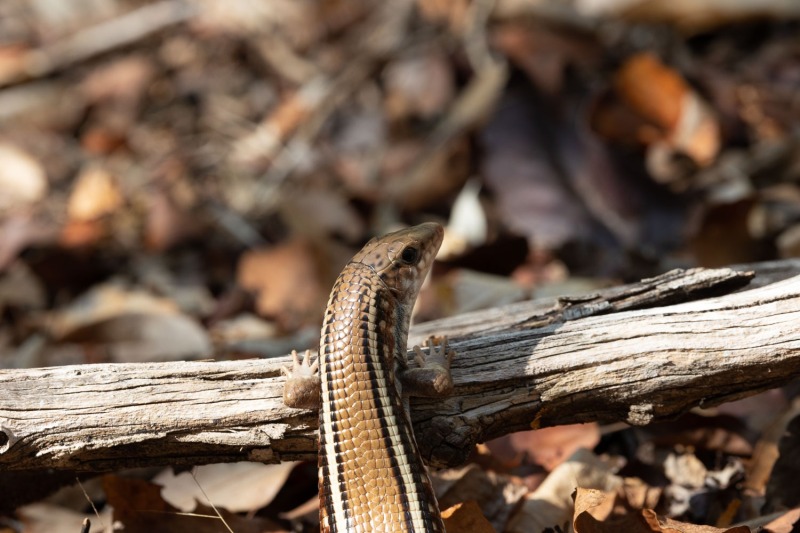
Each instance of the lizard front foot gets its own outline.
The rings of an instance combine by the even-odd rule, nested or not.
[[[306,350],[305,355],[301,360],[296,350],[292,350],[293,365],[291,369],[285,366],[281,369],[283,374],[288,376],[284,386],[283,398],[286,405],[290,407],[299,408],[318,409],[320,404],[320,389],[319,362],[318,358],[313,364],[310,364],[311,354],[310,350]]]
[[[422,348],[416,345],[412,349],[415,354],[414,360],[420,368],[406,369],[401,375],[404,393],[415,396],[438,397],[448,396],[452,392],[453,386],[450,369],[452,361],[456,354],[455,350],[448,347],[446,336],[438,337],[430,336],[425,343],[428,348],[427,356]]]

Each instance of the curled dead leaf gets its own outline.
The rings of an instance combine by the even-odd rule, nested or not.
[[[698,166],[705,167],[713,162],[721,148],[721,135],[718,121],[707,104],[678,71],[667,65],[652,53],[640,53],[629,58],[615,74],[613,82],[613,97],[600,98],[590,118],[594,129],[604,137],[622,142],[646,144],[652,152],[648,154],[648,169],[655,178],[663,182],[674,179],[672,167],[668,163],[675,152],[687,156]]]
[[[444,514],[448,516],[465,513],[454,521],[460,524],[474,523],[476,527],[482,527],[487,525],[486,521],[498,531],[503,530],[511,513],[528,489],[514,482],[513,478],[483,469],[474,463],[461,468],[442,471],[434,480],[439,496],[439,504],[442,509],[450,509]],[[457,527],[452,531],[474,531],[471,529],[461,529]],[[450,524],[447,520],[447,530],[451,531]],[[470,502],[464,507],[465,502]]]
[[[442,515],[447,531],[455,532],[486,533],[493,533],[496,531],[488,520],[484,517],[478,504],[474,501],[469,501],[452,506],[442,511]]]
[[[105,320],[127,314],[141,314],[164,315],[175,314],[179,311],[177,305],[169,299],[156,297],[145,291],[129,289],[118,283],[110,282],[105,284],[97,285],[89,291],[71,302],[69,306],[55,312],[48,320],[48,328],[54,337],[63,337],[75,330]]]
[[[126,531],[146,532],[151,531],[191,531],[195,533],[210,533],[220,531],[220,519],[224,520],[229,530],[239,533],[259,533],[279,530],[278,526],[267,519],[255,517],[245,517],[234,514],[222,509],[214,509],[204,505],[198,505],[193,514],[189,515],[179,512],[162,498],[160,486],[141,479],[110,475],[103,477],[103,488],[106,494],[108,503],[113,509],[113,523]]]
[[[486,444],[494,453],[507,460],[514,456],[526,456],[527,460],[540,465],[547,471],[552,471],[560,464],[567,460],[580,448],[592,449],[599,443],[600,437],[599,426],[595,423],[588,423],[544,428],[531,431],[517,432],[491,441]]]
[[[622,479],[613,474],[609,466],[587,449],[579,449],[570,458],[555,469],[534,492],[525,496],[522,505],[510,520],[506,531],[514,533],[526,533],[532,531],[542,531],[548,528],[562,527],[563,530],[578,514],[572,496],[576,486],[590,488],[596,488],[603,493],[612,491],[622,484]],[[628,531],[622,529],[614,531]]]
[[[112,213],[122,205],[122,196],[112,175],[106,170],[100,167],[90,166],[82,170],[76,181],[69,199],[68,208],[69,217],[74,221],[90,221]]]
[[[307,321],[315,322],[324,304],[326,291],[321,281],[316,251],[311,243],[303,239],[295,239],[286,243],[269,248],[250,251],[244,254],[239,263],[237,277],[239,284],[245,289],[257,293],[257,311],[264,316],[274,318],[283,326],[290,329]]]
[[[176,474],[170,469],[164,470],[152,480],[163,487],[161,494],[166,502],[186,512],[190,512],[194,510],[198,502],[206,504],[210,501],[214,505],[232,512],[254,512],[269,504],[283,487],[291,471],[298,463],[286,462],[271,465],[249,462],[204,465],[196,467],[192,473],[186,472]]]
[[[172,361],[207,357],[211,355],[211,343],[205,330],[199,323],[187,316],[180,314],[158,314],[128,313],[95,322],[75,330],[61,340],[67,343],[78,343],[89,346],[96,351],[100,351],[110,362],[135,362]]]
[[[92,514],[82,513],[51,503],[36,503],[19,508],[15,513],[22,524],[26,533],[73,533],[81,531],[81,526],[86,518],[103,523],[112,523],[111,509],[107,507],[101,511],[99,516]]]
[[[43,198],[48,188],[48,183],[43,166],[29,154],[15,146],[7,143],[0,143],[0,213],[11,208],[17,208],[31,204]]]
[[[620,513],[614,507],[617,498],[615,493],[578,487],[575,499],[575,512],[573,522],[575,533],[617,533],[621,531],[628,533],[752,533],[748,526],[740,526],[729,528],[719,528],[711,526],[691,524],[674,520],[657,515],[652,509],[632,510]]]

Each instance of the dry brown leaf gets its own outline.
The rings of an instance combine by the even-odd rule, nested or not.
[[[622,479],[613,474],[610,467],[591,452],[580,448],[567,461],[556,467],[535,491],[525,496],[523,504],[510,520],[506,531],[510,533],[527,533],[533,531],[542,531],[547,528],[562,527],[565,531],[574,514],[574,504],[572,495],[576,487],[595,488],[605,491],[612,491],[622,484]]]
[[[249,462],[197,466],[192,473],[186,472],[176,474],[170,469],[164,470],[154,478],[153,482],[164,487],[161,493],[166,502],[186,512],[193,511],[198,503],[208,505],[209,501],[217,507],[233,512],[254,512],[268,505],[283,487],[290,473],[297,463],[289,461],[271,465]]]
[[[608,521],[614,510],[616,491],[603,491],[595,489],[589,489],[577,487],[575,496],[574,525],[576,533],[586,533],[593,530],[581,517],[585,512],[595,521],[604,522]],[[615,526],[619,527],[622,525],[615,521]]]
[[[640,53],[629,58],[614,76],[614,87],[618,95],[627,106],[648,123],[653,124],[662,130],[669,132],[675,129],[680,119],[682,103],[685,97],[691,90],[682,77],[677,72],[665,65],[655,56],[649,53]]]
[[[91,221],[114,212],[122,205],[123,199],[118,187],[114,178],[107,170],[97,166],[91,166],[82,169],[73,187],[68,204],[68,213],[71,220],[79,222]]]
[[[182,514],[162,499],[160,486],[143,480],[109,475],[102,478],[108,504],[113,508],[114,523],[118,522],[127,533],[152,533],[158,531],[168,531],[178,533],[216,533],[226,530],[215,510],[207,506],[199,505],[192,516]],[[219,509],[220,514],[230,528],[238,533],[262,533],[266,531],[280,532],[281,528],[265,519],[259,518],[247,518]]]
[[[37,160],[27,153],[14,145],[2,142],[0,146],[0,214],[13,208],[17,209],[41,200],[47,192],[48,183],[44,168]]]
[[[80,343],[105,356],[100,358],[120,363],[163,361],[173,361],[209,357],[212,352],[211,343],[204,328],[194,320],[181,314],[146,314],[133,312],[101,320],[73,330],[61,339],[64,343]]]
[[[53,336],[62,337],[77,329],[108,319],[128,314],[165,315],[172,315],[178,313],[177,305],[169,299],[156,297],[145,291],[128,289],[115,281],[95,286],[89,291],[71,302],[69,306],[55,312],[48,320],[48,328]]]
[[[160,519],[167,519],[170,513],[178,511],[161,498],[161,487],[146,480],[126,478],[114,475],[105,475],[102,481],[103,489],[106,495],[108,503],[114,510],[114,519],[125,523],[127,518],[139,518],[143,521],[157,527]]]
[[[559,465],[569,458],[580,448],[592,449],[599,443],[600,437],[599,426],[595,423],[587,423],[553,427],[530,431],[517,432],[486,443],[490,450],[497,455],[508,460],[515,456],[525,455],[529,461],[540,465],[548,471],[552,471]]]
[[[680,454],[670,453],[667,457],[664,463],[664,473],[669,480],[674,484],[680,485],[684,487],[697,489],[704,486],[708,471],[700,460],[692,453],[686,453]]]
[[[278,333],[278,329],[276,325],[251,314],[242,314],[235,317],[215,323],[210,330],[210,334],[215,344],[231,344],[247,340],[266,339],[270,339],[276,337]]]
[[[487,188],[494,196],[499,214],[507,227],[518,234],[526,237],[534,248],[552,249],[574,240],[580,241],[587,237],[592,224],[586,209],[564,183],[559,171],[554,167],[551,152],[546,148],[543,133],[537,126],[537,114],[541,111],[521,88],[506,91],[492,118],[481,134],[483,152],[482,171]]]
[[[573,524],[576,533],[617,533],[623,531],[627,533],[750,533],[750,529],[745,526],[741,526],[730,528],[719,528],[710,526],[689,524],[658,516],[652,509],[644,509],[640,511],[628,511],[623,514],[612,513],[616,496],[612,493],[589,489],[578,488],[575,503],[575,514]]]
[[[800,509],[794,509],[787,512],[778,518],[769,522],[764,529],[770,533],[793,533],[797,531],[796,528],[797,524],[800,524]]]
[[[480,513],[498,531],[502,530],[514,508],[527,490],[508,477],[480,468],[475,463],[459,469],[449,469],[441,472],[433,479],[437,490],[440,508],[444,509],[452,507],[465,502],[474,502],[476,506],[480,508]]]
[[[442,510],[442,517],[447,531],[451,533],[495,533],[496,530],[492,527],[491,523],[484,517],[478,504],[474,501],[467,501]]]
[[[700,166],[706,166],[712,162],[719,150],[720,144],[719,126],[707,106],[687,84],[679,73],[666,65],[653,55],[648,53],[641,53],[630,58],[615,75],[614,84],[616,92],[623,102],[647,124],[654,124],[664,135],[664,140],[671,149],[678,150],[688,155]],[[659,141],[659,138],[651,138],[647,144]],[[647,134],[643,132],[643,139],[647,138]]]
[[[318,317],[321,321],[321,311],[324,307],[327,289],[321,283],[316,252],[312,245],[304,239],[297,238],[271,248],[249,251],[243,255],[238,266],[237,280],[244,289],[257,293],[257,309],[260,315],[276,319],[286,329],[293,329],[307,322],[316,322]]]
[[[718,121],[702,98],[688,85],[680,73],[663,63],[651,53],[641,53],[633,56],[626,61],[614,76],[615,99],[601,99],[595,108],[591,119],[594,129],[607,138],[623,142],[634,142],[649,146],[648,167],[652,176],[659,181],[668,182],[678,178],[669,163],[672,154],[678,152],[687,155],[700,167],[708,166],[716,157],[720,149],[721,141]]]
[[[612,515],[613,508],[615,501],[615,493],[590,489],[578,488],[575,500],[575,509],[573,523],[575,533],[616,533],[622,531],[629,533],[653,533],[662,531],[655,518],[634,512],[630,512],[622,515]]]
[[[678,521],[656,515],[655,511],[647,509],[642,511],[642,514],[650,524],[658,524],[659,529],[654,529],[654,531],[666,533],[752,533],[751,529],[746,526],[739,526],[728,528],[720,528],[712,526],[700,525],[696,525]]]
[[[99,517],[93,514],[80,513],[63,507],[47,503],[36,503],[19,508],[16,513],[24,527],[24,533],[79,533],[84,519],[89,518],[92,524],[91,533],[112,533],[112,512],[110,508],[106,508],[101,511]]]

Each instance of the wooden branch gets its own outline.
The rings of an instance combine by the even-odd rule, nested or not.
[[[417,438],[434,465],[453,464],[463,461],[475,443],[520,429],[595,420],[643,424],[682,413],[695,406],[710,406],[789,382],[800,369],[800,260],[755,266],[756,271],[797,277],[742,292],[665,307],[636,309],[649,303],[733,288],[750,277],[727,270],[698,270],[604,291],[599,297],[527,302],[425,324],[413,330],[416,341],[431,333],[448,334],[458,355],[453,369],[456,394],[447,400],[411,400]],[[270,360],[87,365],[0,371],[0,469],[100,471],[132,466],[192,464],[247,460],[270,462],[302,458],[313,459],[316,454],[316,413],[285,408],[281,400],[283,380],[279,370],[288,360],[287,356]]]

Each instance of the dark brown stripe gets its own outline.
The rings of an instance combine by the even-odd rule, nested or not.
[[[392,444],[392,439],[385,421],[392,420],[399,424],[403,424],[400,417],[404,416],[402,412],[401,400],[396,393],[396,386],[389,389],[389,405],[384,405],[377,394],[373,394],[377,411],[380,418],[384,423],[380,424],[385,449],[389,458],[392,471],[399,490],[402,503],[405,510],[404,516],[407,530],[413,531],[413,524],[411,520],[410,505],[407,494],[408,491]],[[387,343],[383,332],[377,330],[376,335],[377,354],[367,354],[367,362],[372,390],[376,391],[380,386],[375,371],[380,368],[388,384],[393,384],[394,372],[393,363],[389,365],[390,359],[383,351]],[[383,321],[390,325],[396,317],[388,317],[384,316],[383,297],[382,291],[376,291],[375,298],[376,317],[374,322],[379,324]],[[405,431],[400,427],[398,432],[401,448],[398,453],[404,454],[413,453],[415,448],[410,445]]]
[[[323,379],[327,381],[329,390],[325,401],[330,411],[330,427],[325,427],[325,411],[320,409],[320,470],[327,487],[320,483],[320,498],[331,533],[344,533],[348,522],[336,524],[333,493],[337,488],[341,496],[342,513],[352,519],[354,510],[346,485],[356,490],[360,480],[347,478],[340,454],[353,444],[343,441],[340,433],[340,422],[331,379],[334,369],[342,369],[341,353],[335,349],[334,339],[344,336],[353,351],[352,357],[365,363],[375,406],[375,414],[380,418],[381,438],[404,513],[399,519],[403,524],[395,524],[409,532],[415,531],[413,518],[421,518],[424,531],[441,531],[440,522],[430,514],[432,504],[435,500],[403,406],[403,400],[392,387],[394,383],[394,357],[404,356],[408,317],[399,303],[387,301],[394,296],[386,291],[373,275],[345,283],[339,280],[334,288],[324,323],[320,351],[324,356]],[[414,514],[408,495],[409,490],[417,493],[420,515]],[[407,485],[402,475],[399,458],[406,458],[410,481]],[[397,448],[393,448],[389,424],[397,424]],[[381,386],[389,387],[385,400],[376,393]],[[371,349],[369,340],[371,330],[376,337],[376,350]],[[333,309],[342,314],[342,322],[338,322],[334,317]],[[331,444],[334,450],[333,456],[328,457],[326,444]],[[370,316],[369,309],[372,297],[376,315]],[[355,306],[341,305],[345,299],[349,302],[358,301]],[[379,328],[378,324],[386,324],[386,329]],[[384,378],[378,379],[379,370]],[[339,475],[330,476],[333,470]]]

